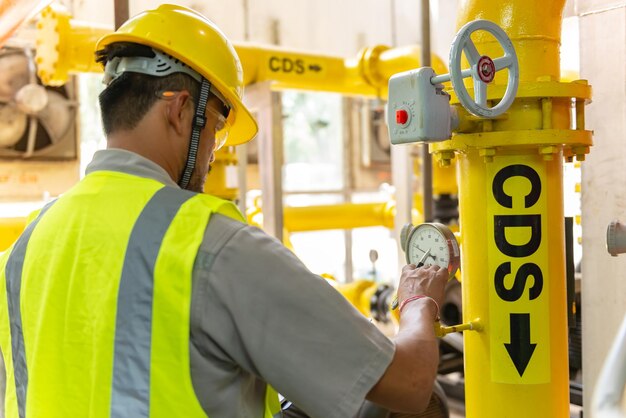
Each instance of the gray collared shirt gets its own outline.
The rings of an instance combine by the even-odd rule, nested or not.
[[[355,309],[323,279],[309,271],[293,253],[260,229],[246,225],[221,215],[212,215],[194,264],[190,326],[190,364],[193,386],[199,400],[209,417],[262,417],[266,382],[313,417],[328,418],[347,418],[356,414],[366,395],[388,367],[394,352],[394,344]],[[178,187],[163,168],[151,161],[131,152],[115,149],[97,151],[86,173],[102,170],[116,171],[153,179],[169,186]]]

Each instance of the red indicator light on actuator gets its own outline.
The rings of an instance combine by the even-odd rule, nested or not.
[[[407,111],[403,109],[399,109],[397,110],[396,111],[396,123],[400,125],[403,125],[407,123],[409,116]]]

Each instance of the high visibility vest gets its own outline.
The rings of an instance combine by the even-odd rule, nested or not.
[[[98,171],[90,174],[58,200],[46,206],[13,246],[0,257],[0,308],[0,341],[7,377],[5,408],[6,418],[143,418],[206,417],[192,386],[189,355],[191,294],[193,265],[211,214],[218,213],[243,222],[243,217],[232,202],[163,185],[157,181],[117,172]],[[267,386],[265,416],[269,418],[281,413],[276,392]]]

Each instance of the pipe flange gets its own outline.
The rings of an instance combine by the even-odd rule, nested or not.
[[[390,47],[383,45],[376,45],[376,46],[364,48],[359,54],[359,67],[361,75],[366,82],[372,87],[378,90],[387,85],[388,80],[383,77],[379,72],[377,68],[378,66],[380,55],[385,51],[389,50]]]
[[[62,56],[63,38],[70,30],[70,15],[65,9],[58,6],[49,6],[42,11],[40,20],[37,24],[36,39],[36,53],[37,73],[43,84],[48,85],[62,85],[68,77],[66,66],[60,65],[60,57]]]

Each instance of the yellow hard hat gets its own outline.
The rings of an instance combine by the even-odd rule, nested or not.
[[[143,12],[126,21],[118,30],[101,38],[96,44],[97,51],[109,44],[120,42],[132,42],[149,46],[162,51],[185,63],[203,76],[224,96],[231,106],[231,111],[228,117],[228,121],[231,127],[225,144],[231,146],[245,143],[254,138],[258,131],[257,124],[249,111],[242,102],[243,94],[243,72],[240,60],[233,46],[220,29],[211,21],[193,10],[177,5],[164,4],[155,9]]]

